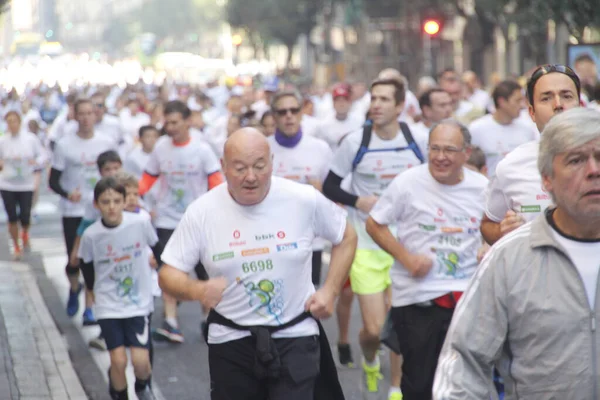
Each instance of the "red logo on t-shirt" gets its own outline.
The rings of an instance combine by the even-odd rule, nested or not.
[[[136,244],[136,248],[139,248],[140,247],[140,243],[138,241]]]
[[[470,220],[472,223],[476,223],[477,222],[477,218],[475,217],[471,217]]]
[[[239,239],[241,235],[239,230],[235,230],[233,233],[233,237],[236,239]]]
[[[441,217],[442,215],[443,217],[443,210],[440,208],[438,208],[437,213],[437,215]]]
[[[114,251],[113,253],[113,249],[112,245],[108,244],[110,245],[107,245],[107,256],[110,256],[108,257],[115,255]]]
[[[376,164],[377,164],[378,167],[381,167],[383,162],[382,160],[377,160]]]
[[[280,230],[277,234],[277,237],[280,239],[284,239],[286,237],[285,232],[281,231]]]

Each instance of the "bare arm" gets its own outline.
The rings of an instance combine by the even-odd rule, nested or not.
[[[482,235],[484,239],[488,244],[492,245],[502,237],[500,229],[500,223],[491,220],[488,216],[484,214],[481,224],[480,230]]]
[[[421,277],[427,275],[433,265],[432,260],[425,255],[411,253],[400,243],[394,238],[387,225],[378,224],[372,217],[368,217],[366,224],[366,228],[367,232],[380,247],[391,255],[411,273],[415,277]]]
[[[191,279],[188,274],[169,265],[164,264],[159,271],[159,284],[161,289],[179,300],[194,301],[201,301],[202,295],[204,291],[204,286],[205,282],[199,280]]]
[[[169,265],[165,264],[159,269],[159,284],[162,290],[174,297],[180,300],[195,301],[199,301],[206,307],[210,309],[215,307],[220,302],[223,293],[227,285],[226,279],[222,277],[212,278],[206,281],[191,279],[188,274]]]
[[[331,255],[331,259],[327,276],[324,286],[330,290],[336,297],[339,293],[348,276],[356,250],[357,242],[357,235],[354,229],[350,223],[347,222],[342,241],[338,244],[332,247]]]
[[[510,209],[506,214],[503,220],[499,223],[494,222],[486,216],[485,214],[481,225],[480,230],[486,242],[492,245],[505,235],[523,225],[525,222],[524,218]]]

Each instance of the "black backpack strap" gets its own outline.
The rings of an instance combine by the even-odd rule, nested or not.
[[[364,157],[364,155],[368,152],[368,148],[370,141],[372,133],[372,120],[367,120],[364,125],[361,143],[358,150],[352,163],[352,171],[354,171],[357,167]]]
[[[408,146],[414,153],[421,163],[421,164],[425,163],[425,159],[420,149],[415,141],[409,128],[407,124],[403,122],[400,122],[400,127]]]

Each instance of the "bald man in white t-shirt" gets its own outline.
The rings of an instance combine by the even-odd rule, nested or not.
[[[226,143],[222,166],[227,182],[191,203],[161,257],[165,265],[160,271],[161,288],[182,300],[198,301],[211,310],[208,320],[209,367],[211,378],[211,398],[223,400],[252,400],[262,398],[277,400],[302,400],[314,398],[316,392],[328,399],[344,399],[326,337],[316,320],[329,317],[333,312],[335,300],[347,276],[356,247],[357,236],[351,225],[346,223],[346,212],[311,186],[272,176],[272,159],[266,138],[257,129],[245,128],[233,134]],[[311,281],[312,240],[316,237],[323,237],[333,243],[328,275],[322,287],[316,291]],[[200,260],[204,265],[210,279],[203,282],[190,279],[188,274]]]

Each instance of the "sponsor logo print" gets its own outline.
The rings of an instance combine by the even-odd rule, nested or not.
[[[284,239],[286,236],[285,232],[281,231],[280,230],[277,234],[277,237],[280,239]]]
[[[233,233],[233,238],[235,239],[239,239],[241,235],[239,230],[235,230]]]
[[[243,250],[241,253],[243,257],[250,256],[259,255],[263,254],[267,254],[270,252],[269,248],[265,247],[261,248],[259,248]]]
[[[297,242],[294,242],[290,243],[280,244],[276,246],[277,250],[277,252],[281,252],[294,250],[298,248]]]
[[[228,252],[226,252],[213,255],[212,259],[214,260],[212,261],[219,261],[227,259],[234,258],[234,252],[232,251]]]
[[[136,250],[134,253],[134,257],[136,258],[141,256],[142,252],[141,250]]]
[[[549,200],[550,198],[550,196],[546,194],[539,194],[537,195],[536,196],[536,200]]]
[[[137,333],[136,332],[136,337],[138,341],[141,345],[146,345],[148,342],[149,337],[148,324],[149,326],[147,317],[144,317],[144,329],[141,335]]]
[[[530,213],[541,212],[541,206],[539,205],[522,205],[520,211],[520,212],[525,213]]]
[[[117,263],[129,260],[132,258],[128,255],[127,255],[117,258],[114,259],[114,262]]]
[[[115,256],[116,254],[117,253],[113,252],[113,247],[111,245],[107,245],[107,254],[105,254],[109,257]]]
[[[441,217],[443,216],[443,210],[440,208],[438,208],[437,213],[438,216]]]
[[[476,228],[468,228],[468,232],[466,233],[470,234],[470,235],[479,233],[480,230]]]
[[[442,227],[441,230],[444,233],[462,233],[463,231],[463,229],[459,227]]]
[[[439,223],[445,223],[446,221],[446,219],[442,218],[434,218],[434,222]]]
[[[98,265],[108,264],[110,263],[110,259],[102,259],[97,262]]]
[[[229,247],[235,247],[244,246],[246,245],[246,241],[234,241],[229,243]]]
[[[435,231],[436,227],[435,225],[418,224],[419,228],[425,231],[429,231],[430,232]]]
[[[273,239],[276,237],[272,234],[258,234],[260,235],[255,235],[255,240],[259,241],[264,240],[268,240]]]

